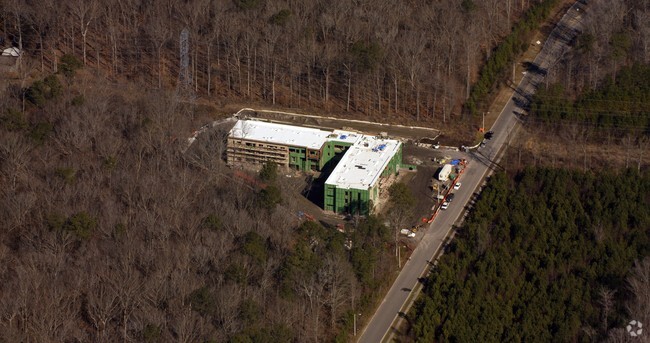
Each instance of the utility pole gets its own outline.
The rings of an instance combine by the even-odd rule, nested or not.
[[[401,247],[398,243],[398,269],[402,268],[401,267]]]
[[[357,334],[357,327],[356,323],[357,321],[356,319],[358,314],[360,317],[361,313],[357,314],[355,311],[353,314],[354,319],[353,320],[354,325],[353,323],[354,330],[353,328],[354,334],[355,337]]]
[[[481,131],[484,132],[485,130],[485,110],[483,113],[482,120],[482,124]]]

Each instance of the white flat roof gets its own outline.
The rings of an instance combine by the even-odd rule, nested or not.
[[[363,135],[354,145],[350,147],[329,176],[325,183],[344,189],[356,189],[367,190],[373,187],[392,158],[399,150],[402,142],[390,139],[383,139],[372,136]]]
[[[353,144],[361,138],[362,134],[339,130],[329,131],[313,128],[296,126],[253,120],[238,120],[235,125],[231,130],[229,136],[233,138],[238,138],[285,145],[290,146],[303,147],[315,150],[319,150],[326,141],[335,141],[346,142]]]
[[[361,189],[366,190],[374,186],[391,159],[398,151],[401,145],[400,141],[375,137],[353,132],[338,130],[328,131],[319,129],[281,124],[254,120],[238,120],[230,132],[229,137],[300,147],[304,147],[315,150],[319,150],[325,142],[330,141],[345,142],[351,144],[328,178],[325,183],[344,189]]]
[[[230,137],[273,143],[291,146],[303,147],[316,150],[320,149],[328,136],[333,132],[310,128],[302,127],[252,120],[238,120],[234,127],[230,130]]]

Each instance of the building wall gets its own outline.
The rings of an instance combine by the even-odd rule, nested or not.
[[[302,171],[316,171],[320,170],[321,161],[320,163],[322,154],[320,150],[316,150],[299,147],[289,147],[289,166],[290,168]]]
[[[391,159],[386,167],[382,173],[381,177],[386,177],[390,175],[391,174],[398,174],[400,167],[401,169],[402,155],[402,146],[400,143],[400,145],[397,152],[396,153]]]
[[[305,148],[295,147],[289,147],[289,167],[293,169],[304,171],[305,170],[306,150]]]
[[[242,164],[263,164],[270,161],[285,166],[302,171],[316,170],[320,170],[323,164],[322,159],[323,153],[319,150],[308,149],[303,147],[299,147],[287,146],[265,142],[261,142],[243,139],[232,138],[228,138],[227,157],[227,162],[229,165]]]
[[[324,210],[328,211],[332,211],[336,213],[356,213],[355,208],[359,210],[359,214],[364,215],[369,215],[379,196],[379,186],[380,182],[376,182],[374,186],[367,190],[349,189],[342,189],[338,188],[334,185],[325,184],[324,191]],[[382,172],[381,177],[387,177],[392,174],[398,174],[401,165],[402,157],[402,146],[400,145],[399,149]]]
[[[336,157],[341,155],[352,144],[347,142],[328,141],[318,150],[277,144],[236,138],[228,138],[227,155],[227,162],[229,165],[242,164],[263,164],[269,161],[301,171],[321,171],[325,165]]]
[[[321,157],[318,170],[321,170],[332,160],[336,157],[340,157],[353,143],[346,142],[332,141],[327,141],[321,149]]]
[[[368,190],[346,189],[337,188],[333,185],[325,184],[325,190],[324,209],[338,213],[358,213],[362,215],[367,215],[370,211],[370,194]]]
[[[228,138],[228,142],[226,154],[228,165],[247,164],[263,164],[267,162],[273,162],[283,166],[287,166],[289,162],[289,147],[282,145],[275,144],[264,142],[260,142],[235,138]]]

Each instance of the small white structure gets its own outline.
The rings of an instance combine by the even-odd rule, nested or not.
[[[11,47],[9,48],[3,49],[2,54],[2,56],[4,56],[19,57],[21,54],[21,50],[15,47]]]
[[[438,180],[443,182],[448,180],[450,174],[451,174],[453,166],[450,164],[445,164],[440,171],[438,176]]]
[[[16,71],[22,54],[21,50],[15,47],[8,48],[2,49],[2,53],[0,55],[0,72],[7,72],[7,73]]]

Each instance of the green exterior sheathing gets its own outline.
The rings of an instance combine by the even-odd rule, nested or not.
[[[307,161],[306,156],[306,149],[297,147],[289,147],[289,166],[294,169],[302,171],[309,170],[305,168],[306,166],[305,162]]]
[[[320,163],[319,170],[322,170],[328,162],[329,162],[334,158],[338,156],[340,157],[346,151],[348,147],[352,146],[352,144],[348,142],[332,141],[328,141],[323,145]]]
[[[289,167],[302,171],[308,171],[312,169],[312,165],[319,171],[323,170],[326,164],[346,150],[352,144],[348,142],[329,141],[324,144],[321,149],[318,161],[314,159],[310,160],[307,155],[308,151],[307,149],[300,147],[289,147]]]
[[[333,185],[325,184],[325,190],[324,209],[338,213],[358,213],[362,215],[368,215],[370,207],[369,204],[370,200],[369,195],[370,194],[368,190],[344,189],[337,188]]]
[[[334,208],[335,206],[335,195],[336,187],[332,185],[326,184],[324,186],[324,210],[336,212]]]
[[[335,156],[334,145],[332,142],[328,142],[323,145],[323,146],[321,150],[321,154],[319,164],[318,170],[322,170],[325,165]]]
[[[391,174],[398,174],[400,167],[401,169],[402,153],[402,145],[400,145],[398,150],[396,153],[391,159],[386,167],[383,171],[381,175],[381,177],[386,177]]]
[[[379,195],[378,181],[374,186],[367,190],[351,189],[345,189],[337,188],[335,185],[325,184],[324,193],[324,210],[328,211],[332,211],[336,213],[358,213],[362,215],[368,215]],[[400,145],[399,149],[389,162],[386,167],[382,172],[381,177],[386,177],[392,174],[398,174],[401,167],[402,155],[402,146]]]

